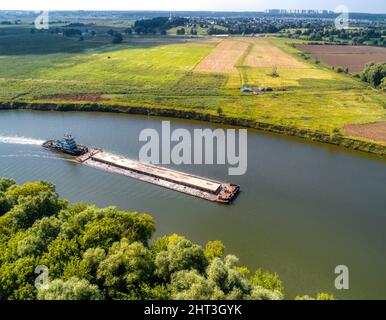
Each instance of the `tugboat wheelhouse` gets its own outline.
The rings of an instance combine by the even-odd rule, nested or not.
[[[49,140],[45,142],[44,142],[42,146],[47,149],[56,151],[68,154],[75,156],[79,156],[84,154],[88,152],[88,148],[86,146],[82,145],[78,145],[73,137],[69,134],[65,134],[63,139],[61,140]]]

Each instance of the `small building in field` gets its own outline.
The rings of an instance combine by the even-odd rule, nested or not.
[[[239,90],[243,93],[252,93],[253,91],[251,88],[247,87],[243,87]]]

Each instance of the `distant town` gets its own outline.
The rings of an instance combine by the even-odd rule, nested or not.
[[[264,11],[266,12],[264,13],[273,14],[296,14],[309,15],[328,14],[332,14],[336,13],[334,11],[326,10],[320,10],[300,9],[268,9]]]

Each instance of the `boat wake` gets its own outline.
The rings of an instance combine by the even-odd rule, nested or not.
[[[0,136],[0,143],[11,144],[31,145],[41,145],[45,142],[42,140],[34,139],[30,138],[15,136]]]
[[[78,163],[76,160],[72,159],[63,158],[61,157],[49,156],[42,154],[10,154],[6,155],[0,155],[0,158],[33,158],[44,159],[55,160],[71,162]]]

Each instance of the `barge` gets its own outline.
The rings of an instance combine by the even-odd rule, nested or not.
[[[77,162],[96,168],[137,179],[146,182],[207,200],[224,204],[230,204],[240,191],[240,186],[229,183],[224,183],[169,169],[136,161],[131,160],[124,157],[106,152],[100,149],[91,149],[89,152],[77,158]]]
[[[99,169],[130,177],[146,182],[190,195],[215,202],[226,204],[231,203],[240,191],[240,186],[233,184],[220,182],[177,171],[166,168],[131,160],[121,156],[106,152],[101,149],[96,148],[90,149],[86,146],[77,144],[72,136],[67,134],[62,140],[51,140],[44,142],[42,146],[47,149],[71,155],[76,157],[77,162]]]
[[[47,149],[67,154],[74,156],[80,156],[85,154],[89,151],[87,147],[83,145],[79,145],[77,144],[72,136],[68,134],[66,134],[62,140],[49,140],[43,143],[42,146]]]

